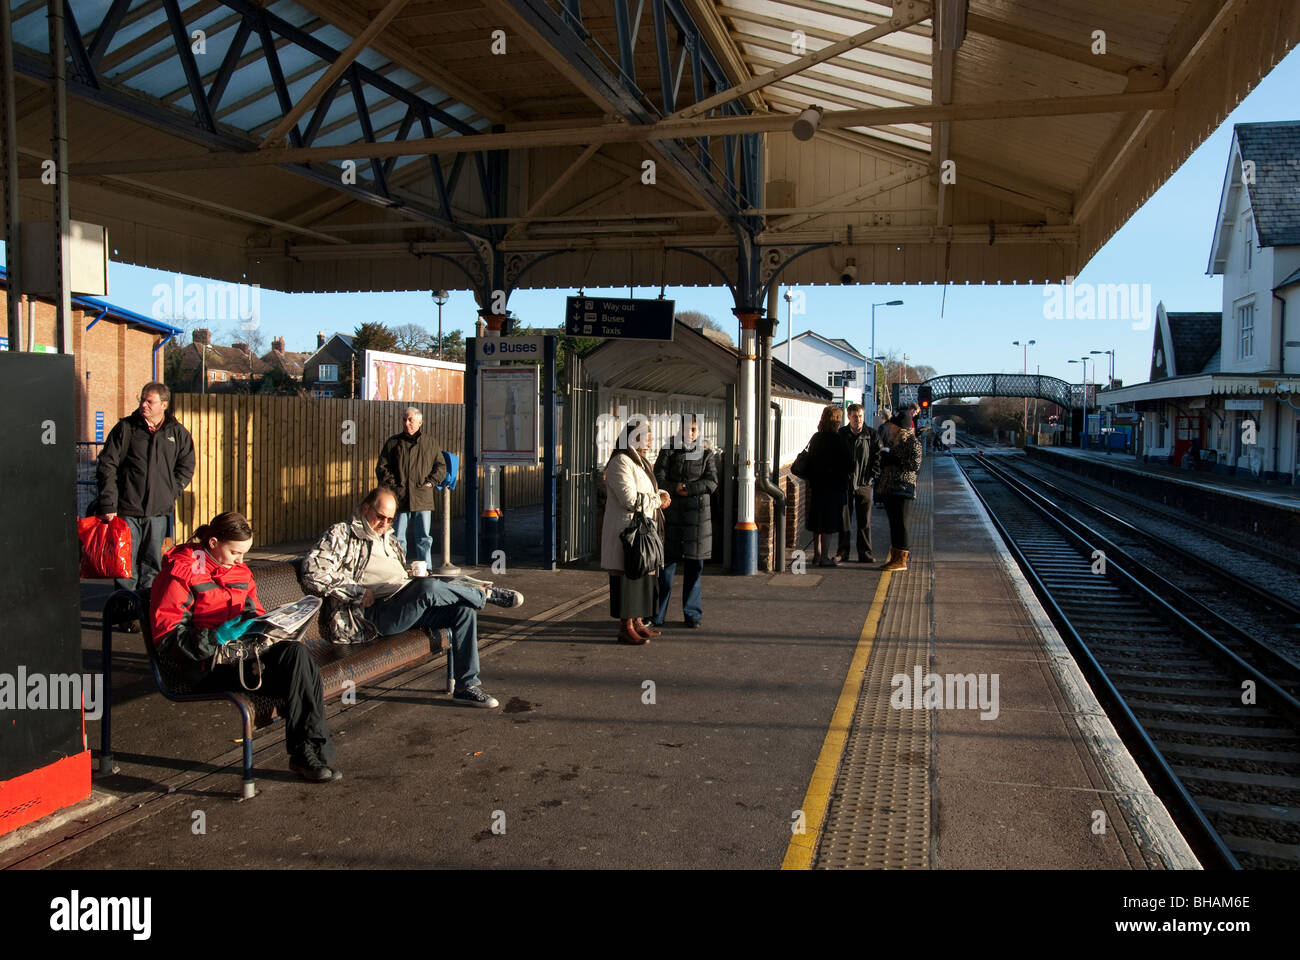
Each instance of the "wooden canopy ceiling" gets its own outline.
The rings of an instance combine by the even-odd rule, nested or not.
[[[852,259],[859,283],[1058,282],[1075,273],[1300,39],[1300,5],[1286,0],[1039,0],[895,0],[485,0],[74,0],[68,41],[71,216],[107,225],[115,260],[292,291],[735,284],[751,239],[768,280],[779,266],[781,283],[835,283]],[[51,156],[46,0],[2,0],[12,12],[23,218],[47,219],[53,211],[39,163]],[[793,120],[814,105],[821,115],[811,140],[796,139]]]

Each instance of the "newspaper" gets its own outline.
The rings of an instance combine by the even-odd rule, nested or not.
[[[305,628],[316,615],[322,605],[322,599],[317,597],[304,597],[296,601],[281,606],[254,621],[247,630],[247,634],[260,635],[279,640],[287,640],[298,639]]]

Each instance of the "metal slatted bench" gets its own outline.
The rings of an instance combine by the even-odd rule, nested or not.
[[[180,670],[169,657],[159,657],[152,635],[150,617],[142,608],[142,599],[133,591],[117,590],[105,604],[102,631],[103,666],[106,702],[102,720],[100,773],[114,771],[111,743],[111,652],[113,624],[132,617],[138,618],[156,683],[164,697],[175,702],[228,701],[238,709],[242,728],[243,768],[242,797],[249,798],[255,794],[252,757],[254,731],[273,722],[283,703],[256,692],[238,691],[195,692],[182,678]],[[321,638],[318,618],[310,623],[302,639],[320,669],[324,701],[328,702],[341,696],[343,692],[397,673],[441,653],[447,652],[447,690],[451,691],[453,666],[450,655],[451,631],[439,628],[432,638],[423,630],[413,630],[365,644],[338,645]],[[269,610],[297,600],[305,595],[299,583],[297,562],[251,565],[262,605]]]

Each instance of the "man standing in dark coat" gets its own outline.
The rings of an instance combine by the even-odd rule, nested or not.
[[[686,627],[699,628],[702,620],[702,577],[703,561],[710,558],[712,538],[711,497],[718,485],[716,462],[712,452],[698,439],[699,429],[698,418],[689,414],[683,418],[682,429],[671,445],[662,449],[654,466],[658,488],[671,492],[671,502],[665,513],[664,565],[659,572],[659,606],[653,624],[662,626],[667,616],[676,564],[682,562],[684,575],[683,612]]]
[[[839,556],[842,561],[849,561],[851,552],[850,530],[855,529],[859,562],[874,562],[871,546],[872,483],[880,471],[880,446],[876,432],[865,427],[865,411],[861,404],[853,403],[848,408],[848,423],[840,429],[839,433],[853,457],[853,467],[849,477],[849,510],[856,514],[856,523],[850,522],[850,527],[841,530]]]
[[[391,488],[398,497],[398,515],[392,532],[404,549],[407,561],[423,560],[431,568],[431,521],[435,503],[435,486],[446,477],[447,467],[439,444],[430,436],[422,433],[423,414],[418,408],[412,406],[406,409],[403,431],[389,438],[382,449],[377,462],[376,472],[380,485]]]
[[[132,555],[131,577],[114,581],[117,589],[137,590],[147,598],[153,582],[161,568],[163,542],[177,497],[188,485],[196,468],[193,444],[189,431],[168,411],[170,391],[163,383],[151,382],[142,387],[139,408],[129,416],[119,420],[110,433],[98,457],[97,477],[98,495],[96,514],[106,521],[120,515],[131,529]],[[122,628],[128,632],[139,632],[138,620],[127,621]]]

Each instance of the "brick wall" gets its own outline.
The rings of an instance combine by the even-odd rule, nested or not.
[[[73,347],[77,394],[75,399],[77,440],[94,440],[95,412],[104,411],[105,436],[119,418],[128,414],[137,407],[140,388],[152,379],[153,348],[160,338],[156,333],[129,327],[106,316],[90,330],[86,329],[99,313],[73,307]],[[52,303],[36,300],[35,305],[35,344],[57,348],[56,310]],[[28,347],[29,307],[23,306],[23,346]],[[0,288],[0,315],[7,309],[7,290]]]
[[[804,548],[812,536],[804,530],[808,498],[806,482],[790,474],[788,470],[783,470],[779,477],[779,485],[787,497],[785,518],[786,536],[786,559],[788,564],[791,550]],[[775,540],[773,523],[774,505],[772,498],[759,491],[756,498],[756,523],[758,527],[758,553],[757,566],[760,571],[774,572],[774,560]]]

